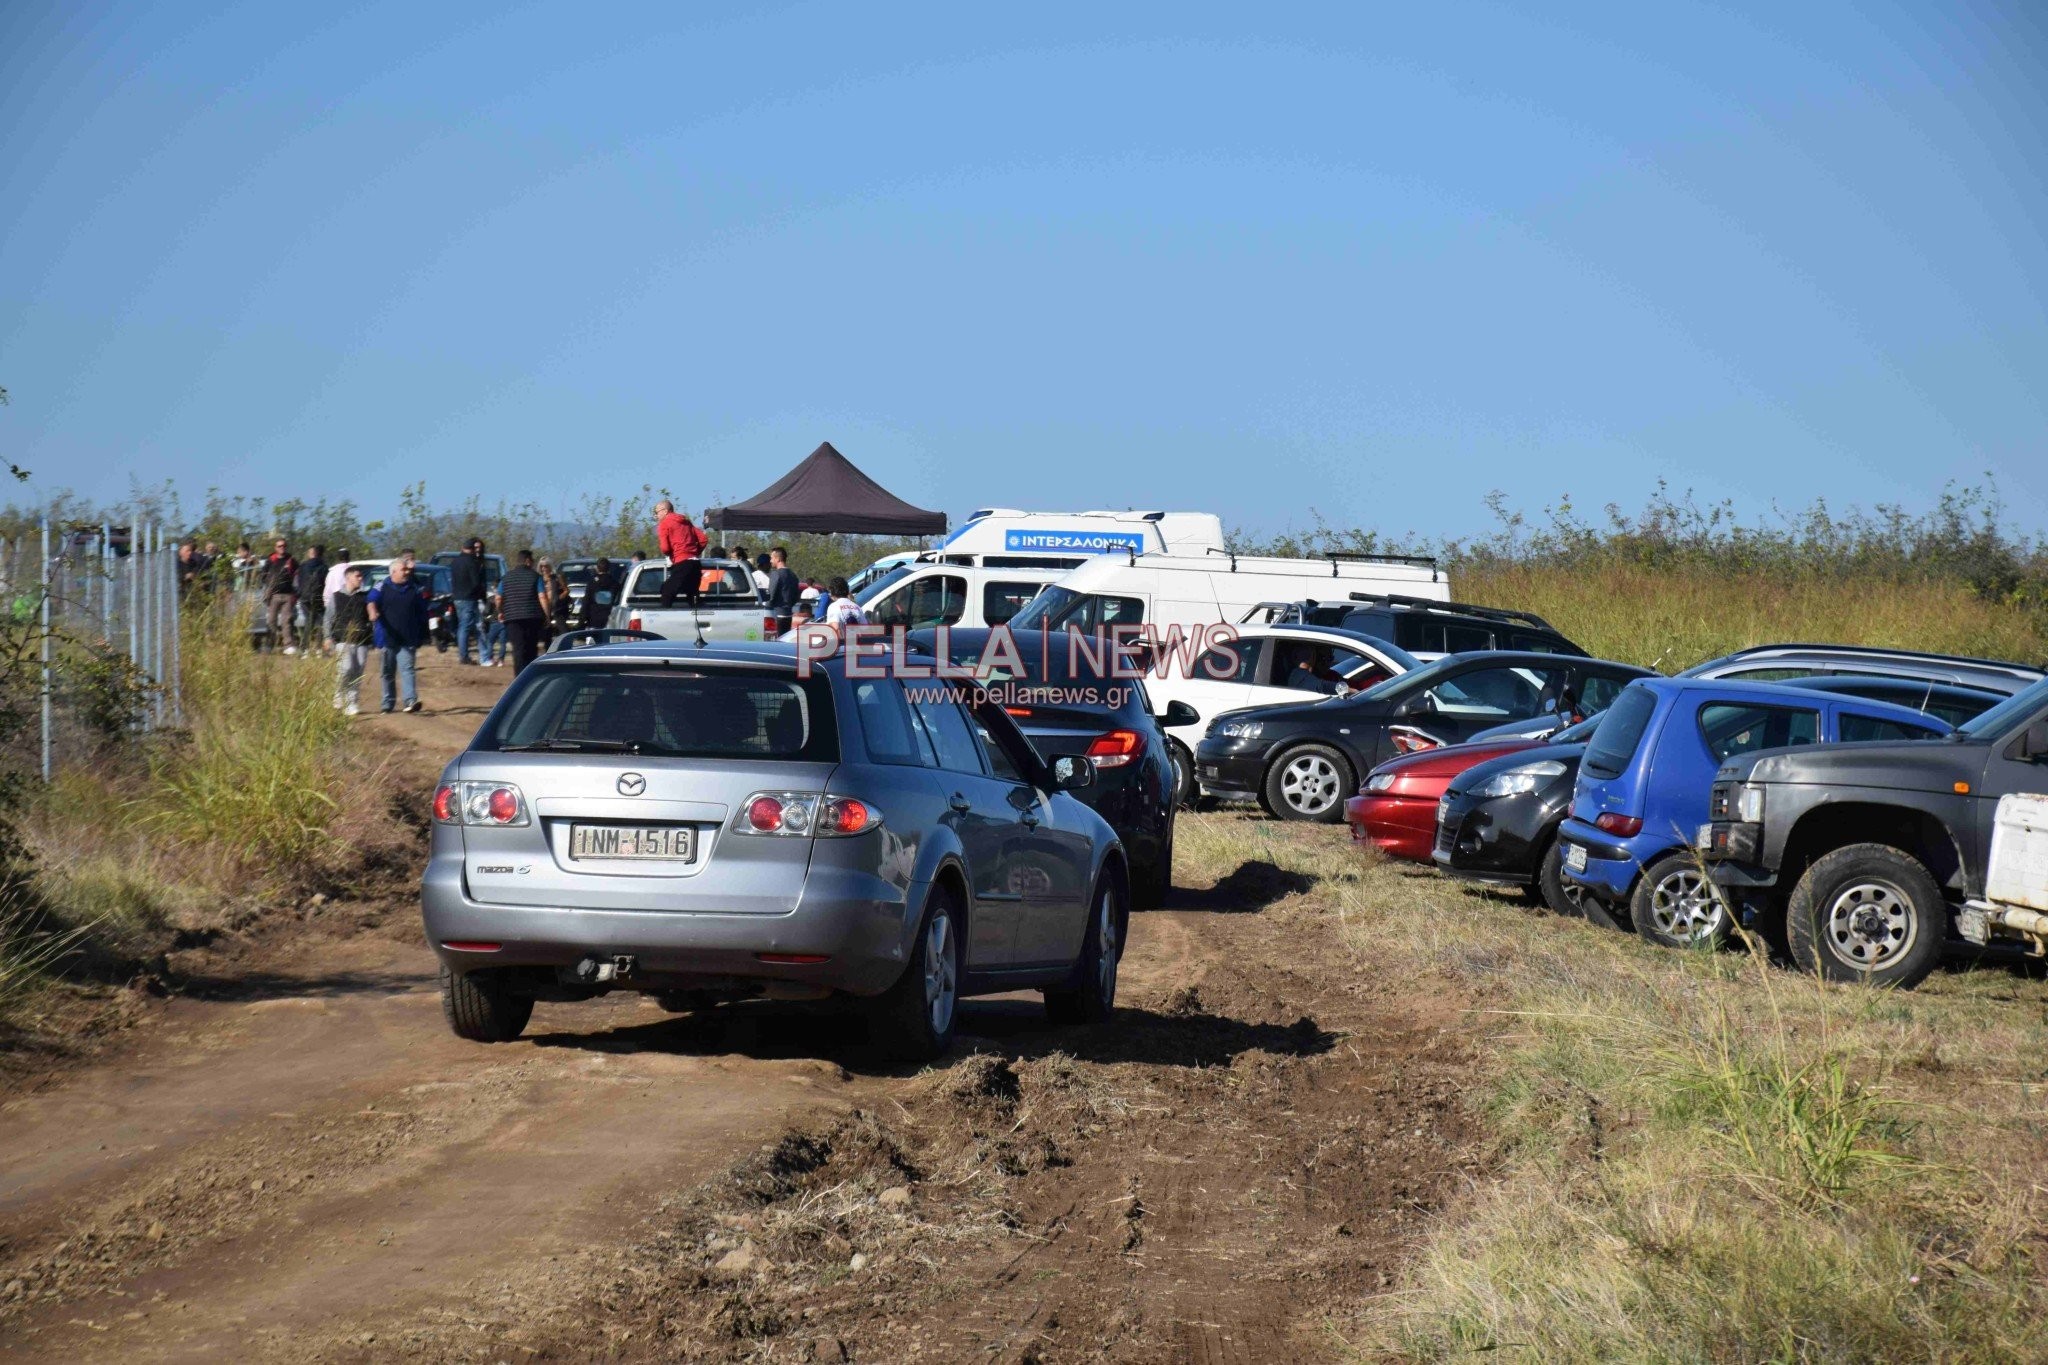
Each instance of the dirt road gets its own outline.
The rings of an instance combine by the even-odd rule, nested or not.
[[[1413,998],[1340,957],[1315,885],[1255,857],[1258,838],[1335,838],[1221,816],[1191,817],[1173,901],[1134,923],[1118,1021],[1106,1030],[1052,1030],[1029,999],[972,1003],[953,1057],[917,1076],[876,1067],[853,1020],[832,1011],[761,1005],[678,1019],[634,998],[540,1007],[524,1041],[496,1049],[458,1043],[441,1022],[432,960],[405,905],[319,916],[298,933],[272,935],[199,991],[165,1001],[121,1049],[0,1106],[0,1357],[24,1360],[677,1358],[1247,1361],[1336,1355],[1349,1319],[1388,1282],[1427,1212],[1460,1189],[1473,1160],[1459,1114],[1458,1001]],[[423,716],[370,717],[423,787],[503,687],[502,673],[428,665]]]

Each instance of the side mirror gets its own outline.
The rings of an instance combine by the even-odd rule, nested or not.
[[[2030,724],[2023,734],[2020,747],[2020,758],[2025,761],[2041,762],[2048,759],[2048,719]]]
[[[1072,755],[1060,755],[1053,759],[1051,765],[1051,784],[1054,791],[1077,791],[1091,786],[1095,779],[1095,766],[1086,756]]]
[[[1168,702],[1165,709],[1156,719],[1164,727],[1182,727],[1197,724],[1201,718],[1199,712],[1185,701],[1176,699]]]

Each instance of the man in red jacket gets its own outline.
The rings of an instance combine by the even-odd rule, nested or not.
[[[658,547],[669,563],[660,593],[660,604],[664,609],[672,607],[679,591],[694,612],[698,604],[701,572],[700,560],[706,545],[706,538],[687,515],[677,512],[669,500],[663,499],[656,503]]]

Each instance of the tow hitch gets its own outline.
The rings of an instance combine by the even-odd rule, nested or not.
[[[637,972],[637,959],[632,955],[621,955],[606,959],[600,959],[594,956],[581,960],[572,971],[572,978],[580,984],[601,984],[629,978]]]

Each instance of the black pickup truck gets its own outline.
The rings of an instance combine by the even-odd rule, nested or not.
[[[2009,792],[2048,792],[2048,682],[2044,680],[1971,719],[1945,739],[1818,746],[1741,755],[1720,766],[1711,792],[1710,823],[1699,830],[1698,843],[1716,884],[1758,925],[1781,921],[1795,962],[1830,979],[1912,987],[1933,970],[1956,935],[1955,917],[1966,902],[1982,898],[1997,801]]]

